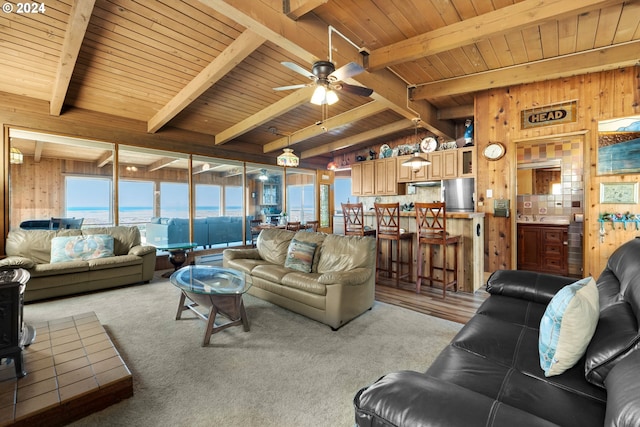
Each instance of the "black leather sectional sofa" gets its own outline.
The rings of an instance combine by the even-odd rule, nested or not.
[[[640,315],[640,237],[624,244],[613,253],[597,282],[600,312],[596,329],[585,354],[577,364],[560,375],[545,377],[539,361],[538,340],[540,321],[549,302],[557,291],[575,279],[533,272],[504,270],[493,273],[488,281],[487,290],[491,295],[425,372],[404,371],[387,374],[374,383],[360,390],[354,398],[356,425],[361,426],[564,426],[640,426],[640,339],[638,319]]]

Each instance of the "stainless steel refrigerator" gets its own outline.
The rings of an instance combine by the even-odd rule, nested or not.
[[[446,210],[449,212],[473,212],[475,209],[475,182],[474,178],[459,178],[453,179],[443,180],[442,185],[443,199],[446,204]]]

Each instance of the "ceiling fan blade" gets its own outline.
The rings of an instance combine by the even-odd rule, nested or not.
[[[336,70],[328,76],[330,81],[340,81],[356,75],[361,73],[366,70],[360,65],[354,62],[350,62]]]
[[[281,91],[297,89],[303,88],[307,86],[309,86],[305,84],[297,84],[299,85],[295,85],[285,86],[273,88],[273,90],[277,91]]]
[[[360,86],[352,85],[344,83],[339,83],[334,86],[335,89],[352,94],[368,97],[373,93],[373,90],[369,88]]]
[[[292,62],[288,62],[284,61],[286,62],[281,62],[281,64],[290,69],[314,81],[316,77],[314,76],[312,72],[307,70],[300,66]]]

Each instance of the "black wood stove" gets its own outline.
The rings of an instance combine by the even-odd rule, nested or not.
[[[22,351],[24,347],[32,343],[35,337],[35,330],[23,322],[23,296],[26,285],[30,277],[29,271],[18,268],[16,269],[6,269],[0,270],[0,360],[5,361],[8,363],[13,359],[17,378],[23,377],[27,373],[24,369],[23,362]]]

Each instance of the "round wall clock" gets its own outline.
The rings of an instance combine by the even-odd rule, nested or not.
[[[420,146],[421,150],[421,151],[425,153],[429,153],[435,151],[437,148],[438,144],[435,138],[431,137],[426,137],[421,140]]]
[[[484,157],[489,160],[497,160],[503,157],[506,152],[506,148],[502,143],[498,142],[489,143],[484,149],[483,152]]]

